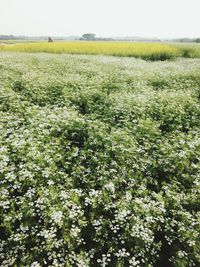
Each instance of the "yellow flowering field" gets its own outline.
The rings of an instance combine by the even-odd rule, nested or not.
[[[121,56],[134,57],[141,58],[149,60],[162,60],[171,59],[180,56],[181,54],[180,48],[170,44],[158,43],[144,43],[122,42],[96,42],[92,41],[88,42],[80,41],[72,41],[68,42],[61,42],[47,43],[43,42],[33,43],[20,43],[9,45],[0,45],[0,51],[30,52],[37,52],[56,53],[79,54],[101,54],[106,55]]]

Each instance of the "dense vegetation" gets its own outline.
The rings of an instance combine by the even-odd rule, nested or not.
[[[199,136],[200,130],[200,59],[178,59],[173,62],[147,62],[140,59],[97,56],[12,53],[0,53],[0,183],[0,266],[59,266],[96,267],[101,266],[120,267],[131,266],[177,267],[200,266],[199,212],[200,142]]]
[[[44,42],[18,43],[8,45],[0,43],[0,51],[27,52],[35,53],[42,52],[51,53],[82,54],[96,54],[129,57],[141,58],[147,60],[155,61],[156,60],[165,60],[174,59],[178,57],[195,58],[200,58],[200,44],[181,44],[153,43],[147,43],[125,42],[110,42],[86,41],[88,42],[80,41],[72,41],[70,42],[60,42],[48,43]]]
[[[0,46],[0,50],[6,51],[33,52],[63,53],[78,54],[99,54],[119,56],[137,57],[150,60],[161,60],[172,59],[176,57],[180,56],[180,49],[174,46],[166,44],[154,43],[142,43],[120,42],[98,42],[90,41],[86,42],[82,41],[82,42],[74,41],[76,42],[61,42],[47,43],[43,42],[37,43],[21,43],[17,44]]]

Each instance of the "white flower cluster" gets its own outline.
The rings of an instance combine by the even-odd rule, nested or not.
[[[200,59],[179,59],[175,61],[149,62],[140,59],[99,56],[0,53],[0,58],[0,266],[48,267],[126,267],[179,266],[184,267],[199,266],[199,218],[200,152],[200,115],[199,110]]]

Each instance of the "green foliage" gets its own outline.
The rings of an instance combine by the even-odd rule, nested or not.
[[[96,267],[100,266],[117,267],[135,266],[148,267],[161,267],[166,266],[181,267],[198,266],[200,262],[199,223],[200,132],[199,82],[200,72],[200,59],[178,59],[173,62],[147,62],[137,59],[97,56],[1,53],[0,62],[0,232],[0,266],[59,266]]]

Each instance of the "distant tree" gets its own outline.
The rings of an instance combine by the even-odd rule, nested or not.
[[[197,38],[195,41],[195,42],[200,43],[200,38]]]
[[[91,33],[86,33],[82,35],[82,39],[85,40],[95,40],[95,34]]]

